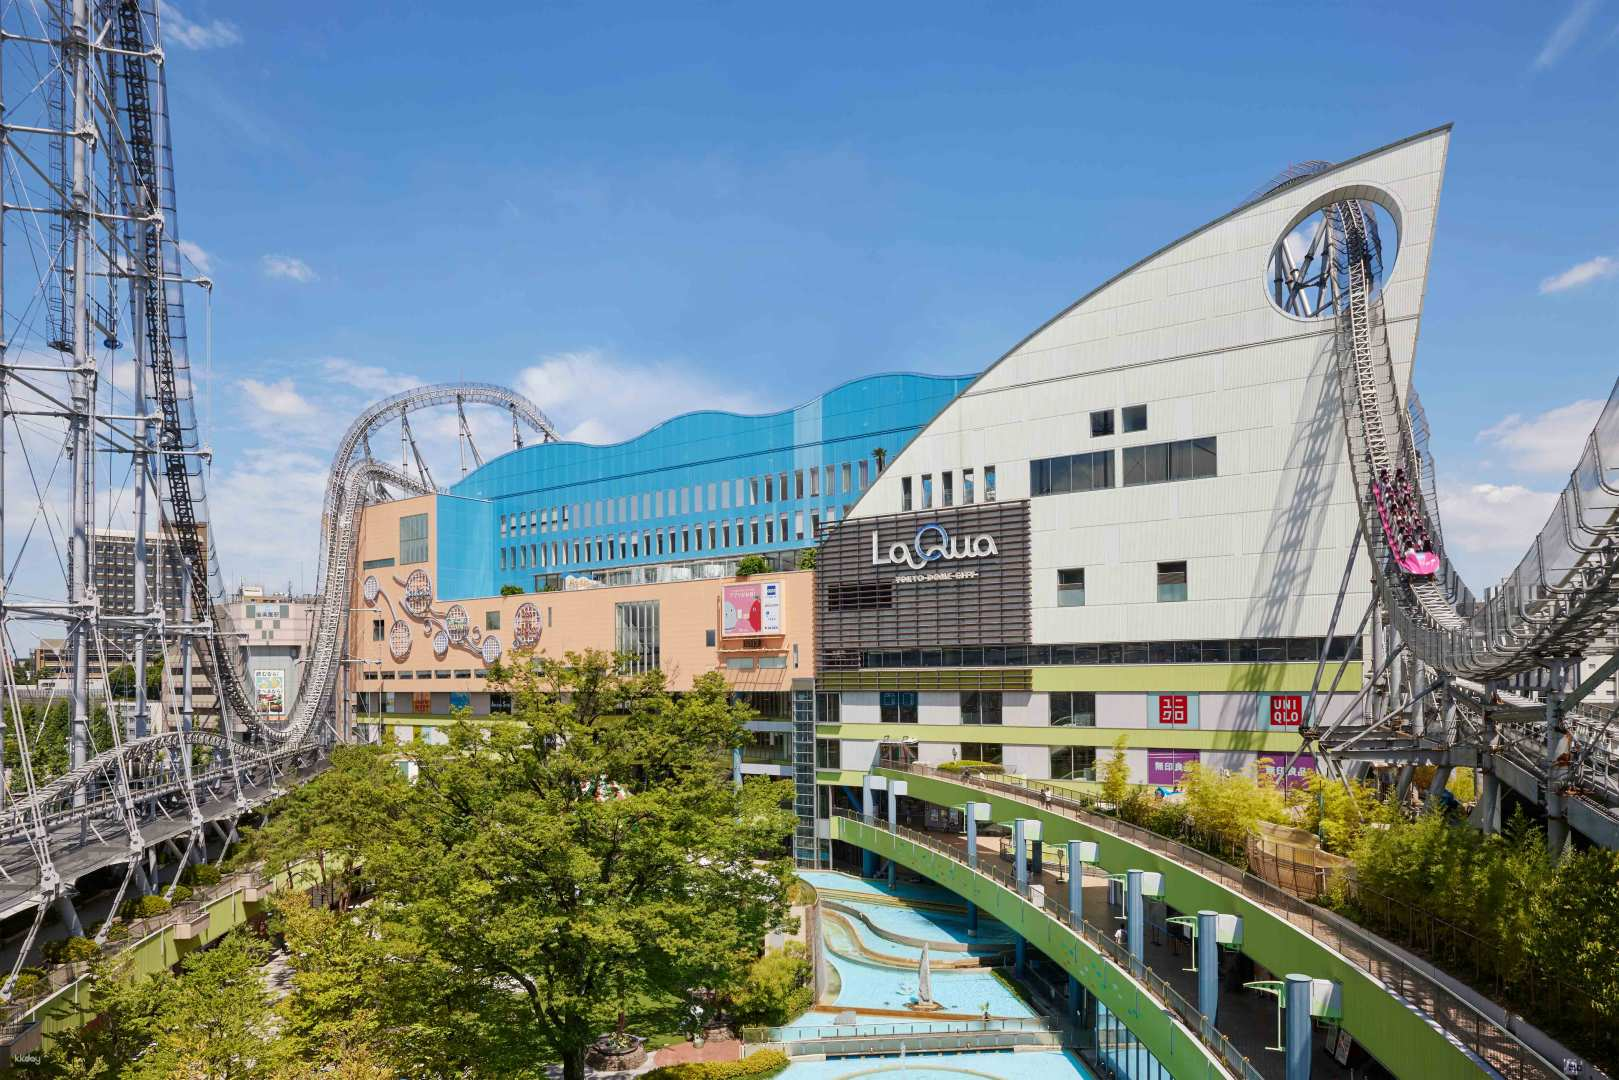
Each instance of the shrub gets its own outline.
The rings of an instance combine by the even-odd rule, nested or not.
[[[1102,787],[1102,800],[1116,808],[1122,806],[1130,791],[1131,777],[1126,755],[1126,735],[1120,734],[1114,743],[1112,756],[1104,767]]]
[[[42,969],[35,967],[26,967],[20,970],[13,986],[12,993],[13,1000],[23,1000],[34,996],[44,991],[48,985],[46,972]]]
[[[816,568],[817,562],[817,548],[808,548],[799,551],[796,563],[798,569],[803,570],[812,570]]]
[[[119,910],[119,916],[127,920],[146,918],[166,913],[173,907],[169,900],[160,895],[153,894],[125,901]]]
[[[739,562],[736,572],[737,577],[745,577],[755,574],[769,573],[771,568],[768,561],[761,555],[751,554],[743,557]]]
[[[223,872],[218,866],[204,863],[188,867],[181,876],[181,881],[184,885],[206,887],[219,884],[223,876]]]
[[[522,587],[512,584],[506,584],[501,586],[500,595],[504,597],[509,596],[521,595],[523,591]]]
[[[42,955],[45,961],[52,964],[70,963],[88,960],[100,955],[100,949],[92,939],[82,936],[75,936],[47,941],[42,947]]]
[[[941,771],[950,772],[973,772],[1000,773],[1004,771],[1002,765],[978,760],[966,759],[942,763],[938,767]]]
[[[742,987],[732,995],[732,1012],[737,1022],[743,1024],[782,1025],[810,1008],[813,1003],[812,973],[804,946],[796,941],[789,941],[783,949],[767,953],[754,962]]]
[[[106,940],[111,941],[121,941],[127,939],[130,934],[128,926],[120,921],[113,921],[107,931]],[[87,931],[88,936],[93,939],[98,936],[106,920],[101,920],[91,925]]]
[[[655,1068],[644,1075],[645,1080],[735,1080],[771,1076],[787,1067],[790,1061],[782,1051],[766,1049],[754,1052],[741,1061],[695,1062]]]
[[[182,903],[190,899],[193,894],[192,888],[184,884],[180,884],[175,886],[169,896],[169,900],[171,905]]]
[[[1287,808],[1280,792],[1273,783],[1238,773],[1220,772],[1193,764],[1188,766],[1183,775],[1188,820],[1193,828],[1204,834],[1218,847],[1227,851],[1241,850],[1250,834],[1256,832],[1258,821],[1286,821]]]

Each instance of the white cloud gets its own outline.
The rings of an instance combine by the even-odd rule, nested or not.
[[[192,21],[177,8],[160,0],[159,8],[163,37],[170,42],[190,50],[204,50],[239,45],[243,39],[237,26],[229,21],[218,19],[203,21]]]
[[[193,241],[181,240],[178,245],[181,254],[202,274],[211,274],[213,270],[212,255]]]
[[[317,276],[311,267],[301,259],[293,256],[277,254],[268,254],[262,257],[263,272],[270,278],[290,280],[299,284],[307,284],[316,280]]]
[[[1519,473],[1567,474],[1576,465],[1581,449],[1600,413],[1603,402],[1593,399],[1583,399],[1526,418],[1514,412],[1478,434],[1478,440],[1489,444],[1508,454],[1508,466]]]
[[[1484,588],[1498,583],[1520,560],[1546,520],[1558,496],[1556,491],[1539,491],[1521,485],[1480,483],[1441,490],[1439,511],[1446,552],[1463,569],[1463,576],[1476,595],[1482,596]]]
[[[535,403],[560,429],[566,439],[604,444],[628,439],[669,418],[693,410],[715,410],[749,413],[765,412],[770,406],[749,390],[669,362],[640,363],[612,357],[596,349],[556,353],[519,372],[513,386]]]
[[[1553,29],[1535,59],[1532,66],[1537,70],[1547,69],[1558,63],[1563,57],[1579,40],[1590,23],[1599,5],[1599,0],[1577,0],[1572,9]]]
[[[1547,277],[1540,282],[1539,292],[1543,295],[1556,293],[1584,286],[1601,279],[1614,276],[1619,270],[1619,263],[1607,256],[1598,256],[1575,265],[1560,273]]]
[[[299,419],[314,415],[316,409],[290,379],[278,379],[274,382],[260,382],[255,379],[244,379],[237,384],[254,413],[259,413],[281,419]]]
[[[245,580],[279,588],[291,580],[295,587],[314,588],[319,547],[320,519],[329,462],[313,454],[293,452],[273,447],[252,447],[238,454],[228,467],[214,474],[209,494],[211,515],[217,526],[221,563],[229,586]]]
[[[320,360],[323,372],[329,380],[356,388],[379,398],[389,396],[422,385],[423,380],[411,374],[393,372],[381,366],[357,363],[343,358],[334,357]]]

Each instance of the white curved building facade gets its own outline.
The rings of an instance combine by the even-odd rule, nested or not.
[[[1335,320],[1290,315],[1277,304],[1273,256],[1280,241],[1314,213],[1351,195],[1381,208],[1397,231],[1397,247],[1384,237],[1382,286],[1389,344],[1402,387],[1410,378],[1449,134],[1446,126],[1284,184],[1165,247],[1096,289],[1026,338],[985,372],[893,459],[822,548],[818,606],[820,780],[834,788],[872,765],[882,740],[908,740],[924,763],[989,756],[1024,776],[1084,779],[1122,733],[1136,782],[1163,784],[1192,759],[1218,768],[1267,769],[1299,747],[1297,716],[1328,636],[1325,687],[1343,666],[1336,693],[1321,698],[1316,715],[1328,721],[1362,685],[1361,643],[1348,640],[1371,596],[1364,551],[1329,636],[1352,546],[1360,544],[1356,495],[1348,466],[1334,355]],[[928,560],[939,534],[907,539],[934,521],[947,533],[991,535],[997,554]],[[907,543],[931,573],[889,559],[894,542]],[[998,625],[991,642],[974,631],[992,610]]]

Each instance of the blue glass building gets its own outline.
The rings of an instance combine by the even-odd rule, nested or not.
[[[882,459],[891,459],[975,377],[896,373],[857,378],[795,408],[753,417],[709,410],[677,416],[626,442],[604,446],[565,442],[535,444],[488,462],[437,498],[439,595],[452,599],[493,595],[508,584],[530,591],[560,586],[567,577],[586,577],[608,584],[725,576],[743,553],[780,554],[812,546],[824,528],[841,519],[875,477]]]

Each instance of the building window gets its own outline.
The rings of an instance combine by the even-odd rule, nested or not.
[[[1037,496],[1113,488],[1113,450],[1094,452],[1030,461],[1030,495]]]
[[[1115,431],[1113,410],[1106,410],[1094,411],[1090,413],[1090,424],[1092,437],[1101,437],[1113,435]]]
[[[1184,560],[1175,562],[1161,562],[1157,564],[1156,582],[1157,586],[1157,601],[1161,603],[1186,601],[1188,597],[1188,581],[1187,564]]]
[[[835,724],[841,722],[841,697],[835,693],[819,693],[816,695],[817,713],[816,722]]]
[[[1050,726],[1094,727],[1096,723],[1096,695],[1091,692],[1054,692],[1049,695],[1050,714],[1049,721]]]
[[[373,619],[371,626],[371,640],[374,642],[381,642],[385,640],[385,622],[381,619]]]
[[[399,523],[400,553],[400,565],[427,562],[429,557],[427,533],[428,532],[427,513],[403,516]]]
[[[841,769],[841,741],[833,739],[816,739],[816,765],[818,769]]]
[[[1141,432],[1147,430],[1147,406],[1143,404],[1124,407],[1121,411],[1122,431],[1127,434]]]
[[[1135,486],[1174,481],[1217,477],[1217,439],[1213,437],[1127,448],[1123,449],[1122,486]]]
[[[620,603],[615,605],[616,651],[620,654],[624,672],[637,675],[660,667],[660,621],[659,600]]]
[[[974,469],[965,467],[962,471],[962,505],[972,505],[974,498]]]
[[[912,479],[904,476],[901,480],[901,511],[910,511],[913,505],[912,484]]]
[[[1092,747],[1061,747],[1052,750],[1050,754],[1050,775],[1052,779],[1092,781],[1096,780],[1096,749]]]
[[[1002,694],[997,691],[961,693],[960,698],[961,722],[965,724],[998,725],[1002,723]]]
[[[396,561],[392,558],[380,558],[366,561],[361,565],[364,570],[369,570],[394,566]]]
[[[1084,606],[1086,602],[1085,587],[1085,572],[1083,568],[1057,570],[1057,599],[1059,607]]]
[[[493,610],[485,613],[485,629],[490,631],[499,630],[501,626],[501,619],[499,610]]]
[[[950,507],[954,505],[953,481],[953,473],[949,471],[945,471],[941,473],[942,483],[942,507]]]
[[[914,724],[918,722],[917,702],[918,694],[913,691],[881,691],[880,696],[880,722],[885,723]]]
[[[920,478],[921,490],[921,509],[930,509],[933,505],[933,480],[931,474],[925,474]]]
[[[490,692],[489,697],[489,711],[491,715],[509,715],[512,711],[511,695],[507,693],[498,693]]]
[[[984,502],[995,502],[997,497],[996,486],[996,466],[986,466],[984,470]]]
[[[1003,763],[1003,746],[998,743],[974,743],[962,742],[961,747],[961,760],[999,765]]]

